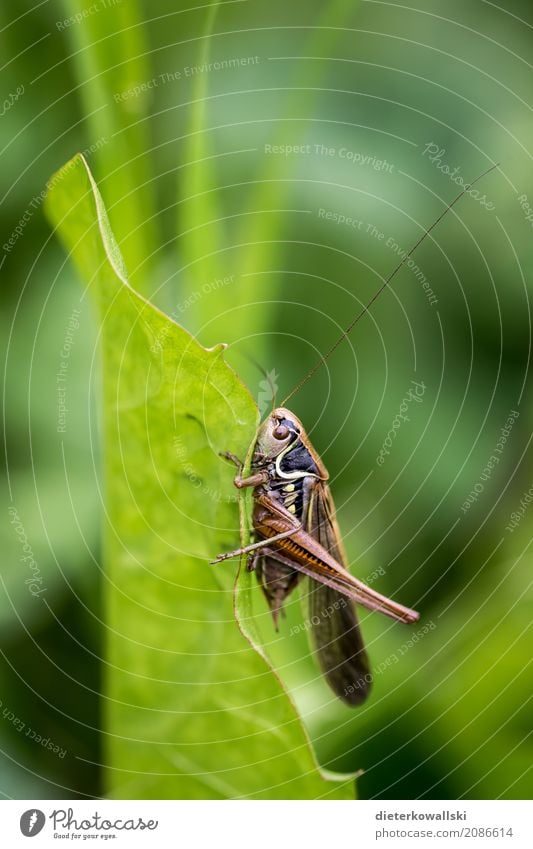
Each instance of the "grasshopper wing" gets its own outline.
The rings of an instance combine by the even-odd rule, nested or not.
[[[332,587],[311,578],[308,582],[308,602],[311,627],[311,639],[319,665],[330,686],[339,698],[352,707],[364,701],[370,692],[372,680],[368,659],[353,602],[349,598]],[[305,529],[341,564],[345,566],[346,562],[329,487],[323,481],[315,481],[308,491],[302,519]]]

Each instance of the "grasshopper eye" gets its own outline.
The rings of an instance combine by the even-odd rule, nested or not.
[[[273,436],[279,440],[283,440],[287,438],[290,432],[288,427],[284,425],[277,425],[273,430]]]

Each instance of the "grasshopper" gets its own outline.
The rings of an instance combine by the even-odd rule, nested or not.
[[[255,542],[234,551],[219,555],[212,563],[218,563],[232,557],[247,555],[247,569],[255,572],[272,614],[276,630],[284,601],[304,578],[308,578],[308,599],[311,628],[311,639],[321,671],[334,693],[349,706],[363,703],[371,690],[372,676],[355,608],[358,604],[407,624],[418,621],[419,613],[388,598],[361,582],[349,572],[328,481],[328,472],[309,439],[302,423],[285,405],[327,360],[388,285],[411,255],[446,214],[475,183],[498,166],[494,164],[457,195],[405,255],[382,285],[347,327],[329,350],[302,379],[279,407],[275,408],[260,426],[255,437],[250,472],[245,477],[243,463],[227,451],[223,456],[235,464],[239,470],[233,482],[238,489],[252,488],[253,500],[252,524]]]

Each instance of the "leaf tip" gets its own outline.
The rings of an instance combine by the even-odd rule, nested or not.
[[[216,356],[222,355],[224,351],[228,348],[228,343],[222,342],[218,342],[214,346],[205,348],[208,353],[212,353]]]

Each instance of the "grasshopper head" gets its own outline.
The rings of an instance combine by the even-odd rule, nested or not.
[[[311,457],[319,477],[325,480],[328,476],[327,472],[311,444],[299,418],[287,408],[279,407],[274,410],[260,426],[257,436],[253,461],[254,465],[265,465],[276,460],[281,454],[286,453],[290,445],[295,448],[299,445]],[[291,454],[295,453],[290,447]]]
[[[288,445],[297,440],[303,428],[298,418],[288,410],[284,408],[276,408],[261,425],[258,431],[254,454],[265,462],[274,460]]]

